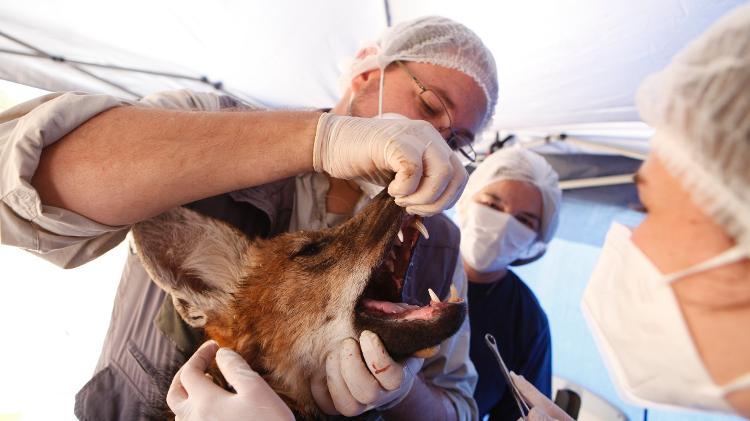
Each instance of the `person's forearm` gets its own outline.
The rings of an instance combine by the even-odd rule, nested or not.
[[[312,170],[312,149],[319,112],[202,112],[178,111],[137,107],[117,107],[99,114],[44,150],[37,170],[32,181],[44,204],[68,209],[107,225],[125,225],[156,215],[172,207],[225,192],[266,183]]]
[[[390,421],[405,420],[426,419],[438,421],[452,421],[457,419],[456,409],[443,390],[426,385],[419,376],[417,377],[411,390],[403,400],[393,407],[380,412],[384,419]]]

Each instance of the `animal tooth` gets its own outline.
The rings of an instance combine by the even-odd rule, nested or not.
[[[415,219],[412,224],[424,237],[425,239],[429,239],[429,235],[428,231],[426,227],[421,220]]]
[[[450,297],[448,301],[451,302],[460,302],[460,298],[458,294],[458,292],[454,284],[452,283],[450,287]]]
[[[415,351],[414,357],[421,358],[428,358],[432,357],[437,354],[440,348],[440,347],[439,343],[438,345],[420,350],[416,352]]]
[[[403,243],[404,239],[404,235],[401,229],[399,229],[397,236],[401,243]]]
[[[432,303],[439,303],[441,302],[439,298],[435,292],[430,288],[428,288],[428,292]]]

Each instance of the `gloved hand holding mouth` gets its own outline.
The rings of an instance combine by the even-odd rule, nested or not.
[[[381,340],[375,333],[365,330],[361,334],[358,342],[352,338],[345,339],[327,356],[325,378],[314,376],[311,387],[314,399],[323,412],[333,415],[340,414],[347,416],[356,416],[370,409],[389,407],[399,402],[411,390],[416,376],[424,362],[423,358],[408,357],[403,363],[398,363],[389,356]]]
[[[419,120],[409,120],[404,117],[379,119],[342,116],[326,113],[319,118],[314,144],[313,163],[314,171],[327,173],[332,177],[344,179],[363,179],[368,182],[388,187],[388,193],[396,198],[396,203],[406,208],[408,213],[426,216],[433,215],[455,204],[468,178],[468,174],[457,157],[451,150],[437,130],[427,122]]]
[[[166,400],[170,408],[174,413],[177,421],[205,420],[210,419],[227,421],[254,420],[293,420],[294,416],[289,408],[257,372],[255,372],[239,354],[227,348],[220,348],[215,341],[206,341],[176,374],[169,389]],[[236,393],[229,392],[215,384],[204,374],[215,357],[220,370],[226,379],[236,391]]]

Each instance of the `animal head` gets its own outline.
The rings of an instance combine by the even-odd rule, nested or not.
[[[134,241],[144,267],[155,282],[171,296],[175,308],[187,324],[204,329],[207,336],[241,354],[298,413],[315,416],[318,412],[310,391],[310,377],[324,372],[326,354],[344,338],[358,337],[362,330],[370,330],[379,335],[390,354],[398,359],[431,349],[458,330],[466,315],[465,303],[456,297],[442,303],[435,301],[423,307],[400,303],[404,276],[420,231],[427,234],[420,221],[408,215],[383,192],[355,217],[335,228],[282,234],[272,238],[252,240],[229,225],[185,208],[176,208],[156,217],[136,224],[133,229]]]

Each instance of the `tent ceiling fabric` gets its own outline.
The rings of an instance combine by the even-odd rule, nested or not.
[[[290,0],[245,1],[155,1],[137,0],[125,3],[78,0],[64,2],[37,0],[33,2],[7,2],[0,4],[0,30],[48,53],[77,60],[164,71],[221,81],[225,89],[237,96],[270,106],[317,107],[332,106],[339,96],[337,80],[340,62],[354,54],[364,41],[374,39],[387,22],[384,0],[301,2]],[[452,1],[442,0],[389,0],[390,12],[394,23],[429,13],[449,16],[477,31],[496,55],[500,82],[500,100],[493,128],[502,129],[639,120],[633,104],[634,91],[644,76],[664,66],[673,54],[723,14],[743,1],[652,0],[536,0],[521,2]],[[130,97],[125,92],[73,69],[70,65],[0,52],[0,78],[50,90],[82,90]],[[205,83],[83,66],[79,67],[112,81],[139,95],[183,87],[202,90],[214,90]],[[31,51],[0,36],[0,50]]]
[[[505,128],[616,121],[638,121],[633,99],[637,86],[644,77],[666,65],[673,55],[722,15],[743,1],[669,0],[549,0],[505,1],[391,0],[393,18],[396,22],[422,15],[426,12],[449,16],[470,26],[485,42],[493,52],[497,61],[500,93],[495,119],[496,128]]]
[[[157,91],[184,88],[203,90],[211,90],[210,86],[202,83],[164,77],[154,76],[83,65],[74,67],[69,64],[31,56],[25,56],[6,53],[0,53],[0,78],[51,91],[76,90],[100,93],[106,93],[132,99]],[[51,29],[40,33],[27,25],[3,19],[0,31],[26,43],[50,55],[57,55],[70,59],[101,63],[123,65],[156,71],[178,73],[195,77],[201,77],[198,73],[105,44],[86,37],[80,37]],[[29,54],[33,54],[36,50],[0,36],[0,49]],[[91,76],[92,74],[112,82],[115,86]]]
[[[375,37],[387,22],[382,0],[303,2],[289,0],[247,1],[158,1],[136,0],[124,3],[81,0],[62,2],[40,0],[32,2],[0,2],[0,29],[50,54],[78,60],[186,74],[199,77],[205,75],[214,81],[221,81],[228,91],[270,106],[314,107],[331,106],[338,97],[338,64],[343,58],[351,56],[364,41]],[[119,90],[86,77],[64,65],[47,60],[0,53],[0,78],[51,90],[76,89],[130,97]],[[142,96],[156,91],[187,87],[192,89],[213,90],[210,85],[82,66],[93,73],[104,74]],[[1,39],[0,48],[28,51],[14,43]]]

